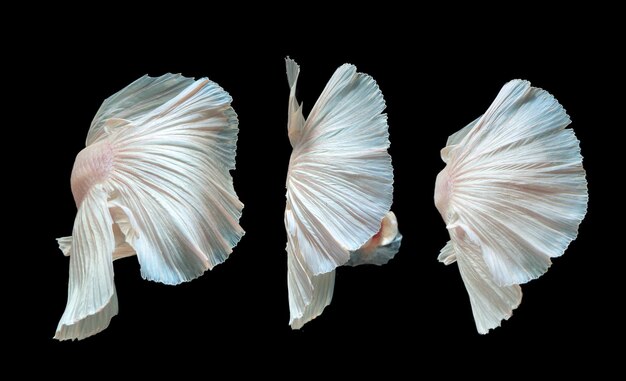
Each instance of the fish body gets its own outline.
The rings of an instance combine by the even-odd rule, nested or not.
[[[343,265],[384,264],[398,252],[402,235],[398,233],[396,215],[390,212],[393,196],[393,171],[390,154],[386,151],[389,146],[387,118],[383,112],[385,104],[382,94],[375,81],[368,75],[357,72],[353,65],[347,64],[340,66],[333,75],[306,119],[295,95],[300,68],[293,60],[287,58],[286,63],[290,91],[288,111],[288,136],[293,148],[288,169],[285,220],[287,234],[288,288],[291,328],[297,329],[321,314],[323,310],[331,301],[334,288],[336,268]]]
[[[225,260],[244,233],[239,224],[243,204],[238,200],[229,171],[234,169],[238,124],[237,116],[231,106],[232,99],[220,86],[205,78],[195,80],[178,75],[167,74],[156,78],[144,76],[106,100],[91,124],[85,148],[77,155],[71,175],[71,188],[78,210],[71,237],[58,238],[60,249],[70,257],[70,266],[67,305],[54,337],[61,340],[86,338],[105,329],[118,309],[112,261],[116,259],[137,255],[145,279],[173,285],[194,279]]]
[[[572,129],[566,128],[570,123],[570,117],[552,95],[521,80],[513,80],[505,85],[485,114],[449,137],[440,155],[447,166],[436,177],[434,202],[446,225],[450,240],[441,251],[438,259],[446,265],[457,262],[470,299],[477,330],[481,335],[500,325],[501,321],[510,317],[521,302],[522,294],[520,285],[539,277],[547,271],[553,258],[561,256],[578,233],[578,228],[586,213],[588,199],[587,184],[578,140]]]

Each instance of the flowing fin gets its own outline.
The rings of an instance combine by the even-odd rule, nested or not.
[[[62,237],[57,239],[58,244],[60,249],[66,257],[71,255],[72,238],[71,235],[66,237]]]
[[[393,187],[393,170],[387,149],[389,145],[386,117],[382,112],[385,106],[381,92],[373,79],[365,74],[357,73],[354,66],[346,64],[337,69],[318,100],[305,124],[301,140],[292,153],[287,183],[287,197],[295,217],[295,222],[301,225],[300,250],[295,254],[300,256],[313,275],[328,272],[348,261],[350,251],[357,250],[379,230],[380,222],[391,207]]]
[[[58,326],[55,337],[60,340],[77,339],[82,339],[95,334],[105,329],[109,324],[111,318],[117,314],[118,309],[114,281],[112,258],[115,242],[112,228],[113,222],[107,206],[107,194],[101,186],[94,186],[86,196],[79,208],[73,230],[72,239],[67,306]]]
[[[336,70],[305,122],[295,96],[299,67],[292,59],[286,59],[290,89],[289,114],[289,128],[290,140],[294,149],[290,161],[287,183],[287,199],[285,222],[288,238],[288,286],[292,328],[298,328],[321,313],[330,302],[334,285],[334,269],[349,262],[351,252],[360,248],[379,231],[381,221],[391,206],[393,187],[393,170],[387,149],[389,145],[384,101],[381,93],[373,78],[357,72],[354,66],[345,64]]]
[[[305,306],[301,314],[302,315],[291,316],[290,325],[292,329],[298,329],[303,328],[304,324],[318,317],[331,302],[334,290],[335,276],[335,271],[314,276],[310,280],[312,288],[311,302]],[[292,300],[290,295],[290,301]],[[292,307],[290,302],[290,308]]]
[[[471,129],[454,138],[456,145],[449,158],[445,177],[437,180],[447,186],[443,192],[448,192],[448,202],[442,202],[444,210],[440,210],[449,228],[462,225],[468,234],[479,244],[486,264],[496,283],[500,286],[525,283],[545,273],[551,264],[550,258],[560,256],[577,235],[578,227],[586,212],[588,194],[579,143],[571,129],[564,129],[571,121],[559,103],[547,92],[530,86],[526,81],[515,80],[506,84],[492,105]]]
[[[290,311],[290,326],[294,329],[300,329],[304,324],[320,315],[323,311],[325,307],[329,305],[332,299],[334,289],[335,271],[315,276],[308,273],[305,267],[299,262],[297,257],[292,254],[292,248],[288,244],[288,296]]]
[[[168,284],[176,284],[193,279],[225,260],[244,233],[238,223],[243,205],[237,198],[229,171],[235,167],[235,155],[238,127],[237,116],[230,105],[232,98],[220,87],[206,78],[194,82],[173,98],[131,124],[117,129],[109,138],[115,151],[115,163],[108,183],[115,191],[110,207],[117,208],[117,222],[128,243],[137,253],[144,278]]]
[[[449,265],[456,262],[456,260],[457,260],[452,241],[448,241],[446,245],[442,249],[438,257],[438,260],[446,265]]]
[[[447,140],[446,145],[441,151],[441,157],[443,162],[447,163],[449,159],[451,151],[457,147],[457,146],[462,140],[471,130],[477,123],[481,117],[479,117],[465,127],[453,134],[449,136]]]
[[[522,297],[520,285],[500,286],[493,282],[491,275],[481,256],[480,249],[468,241],[460,244],[453,244],[460,272],[470,298],[474,318],[477,329],[480,334],[486,334],[489,330],[500,326],[502,320],[505,320],[512,316],[513,312],[520,304]]]
[[[96,114],[91,124],[86,141],[86,145],[90,145],[105,137],[117,127],[125,125],[130,121],[135,121],[178,95],[181,91],[194,82],[192,78],[186,78],[179,74],[166,74],[159,77],[150,77],[145,75],[105,100]]]
[[[84,338],[103,330],[117,311],[117,299],[113,282],[112,260],[137,255],[145,278],[169,284],[175,284],[192,279],[224,260],[244,233],[238,223],[243,205],[237,198],[229,171],[235,167],[235,152],[238,128],[237,116],[230,104],[232,99],[221,87],[205,78],[196,81],[177,75],[168,74],[157,78],[143,77],[105,101],[93,121],[87,140],[88,146],[78,154],[72,173],[71,185],[75,200],[79,208],[73,236],[58,239],[61,250],[70,257],[70,280],[68,304],[55,337],[59,339]]]
[[[286,58],[286,62],[288,81],[290,88],[289,103],[288,126],[288,134],[292,147],[295,147],[299,142],[305,122],[305,119],[302,112],[302,105],[297,103],[296,94],[297,79],[299,75],[300,69],[298,64],[293,60],[289,58]]]

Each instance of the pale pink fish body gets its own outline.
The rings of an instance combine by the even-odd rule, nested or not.
[[[112,261],[137,254],[143,278],[168,284],[176,284],[193,279],[225,260],[244,233],[238,222],[243,206],[235,193],[229,171],[234,168],[238,123],[229,94],[206,78],[195,80],[178,75],[168,74],[157,78],[144,76],[105,101],[93,121],[87,137],[87,146],[77,156],[71,176],[71,187],[78,210],[72,236],[58,239],[61,250],[70,257],[70,274],[67,305],[54,337],[61,340],[86,338],[105,329],[118,310]]]

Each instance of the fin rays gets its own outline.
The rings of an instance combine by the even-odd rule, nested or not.
[[[221,87],[205,78],[196,81],[177,75],[168,74],[158,78],[142,77],[104,102],[93,121],[87,140],[86,154],[78,156],[75,168],[80,177],[75,180],[77,190],[88,195],[80,204],[73,237],[58,239],[63,253],[70,256],[70,297],[56,337],[62,339],[86,337],[106,328],[111,317],[117,313],[117,299],[114,292],[112,260],[137,254],[144,278],[168,284],[176,284],[193,279],[225,260],[244,233],[239,223],[243,206],[235,192],[229,171],[234,169],[238,127],[237,115],[230,105],[232,99]],[[87,291],[103,282],[108,288],[98,286],[103,294],[96,298]],[[85,243],[83,237],[91,229],[104,232]],[[99,267],[88,264],[98,256]],[[97,189],[98,203],[92,200]],[[96,216],[102,223],[94,227]]]
[[[526,81],[514,80],[505,85],[485,114],[449,138],[446,146],[442,151],[442,158],[447,165],[438,176],[435,188],[435,203],[447,225],[452,239],[441,252],[440,260],[447,264],[457,261],[470,296],[478,330],[481,334],[499,325],[499,321],[509,317],[522,298],[518,286],[544,274],[551,265],[551,258],[561,256],[571,241],[576,238],[579,224],[585,216],[588,197],[587,188],[578,139],[571,129],[564,129],[571,122],[561,105],[547,92],[530,86]]]

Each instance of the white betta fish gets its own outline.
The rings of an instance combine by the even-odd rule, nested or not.
[[[393,170],[390,156],[387,151],[389,144],[386,115],[382,113],[385,107],[383,96],[376,83],[370,76],[357,72],[353,65],[345,64],[338,68],[326,86],[306,120],[295,95],[299,66],[287,57],[286,62],[290,94],[289,101],[288,134],[293,150],[288,168],[285,220],[287,234],[288,272],[288,291],[290,311],[290,324],[293,329],[298,329],[319,315],[332,299],[336,267],[343,265],[384,264],[398,252],[401,240],[395,216],[390,210],[393,190]]]
[[[91,124],[84,149],[77,156],[71,176],[71,188],[78,210],[71,237],[58,239],[62,252],[70,257],[69,285],[67,306],[56,331],[55,339],[82,339],[104,330],[118,310],[112,260],[137,254],[142,275],[146,279],[172,285],[191,280],[225,260],[244,233],[238,222],[243,206],[235,192],[229,170],[234,169],[238,124],[237,116],[231,105],[232,97],[219,86],[206,78],[195,80],[178,75],[167,74],[157,78],[144,76],[104,101]]]
[[[551,264],[551,258],[561,256],[571,241],[577,237],[579,225],[586,213],[588,199],[587,184],[578,141],[572,129],[565,128],[570,122],[568,115],[554,97],[542,89],[531,87],[528,81],[514,80],[505,85],[485,114],[448,138],[447,145],[440,153],[447,166],[438,174],[435,187],[435,203],[445,222],[451,239],[440,253],[439,260],[447,265],[457,261],[461,275],[469,295],[477,330],[481,335],[500,325],[501,320],[508,319],[521,301],[522,293],[519,285],[537,278],[546,272]]]

